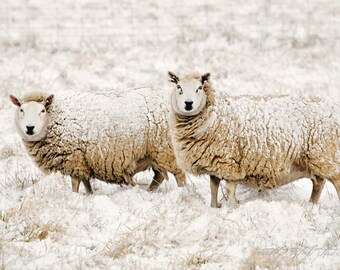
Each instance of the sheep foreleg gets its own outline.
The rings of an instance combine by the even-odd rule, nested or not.
[[[75,177],[71,177],[72,188],[72,192],[79,192],[79,188],[81,180],[80,179]]]
[[[316,176],[315,179],[312,180],[313,186],[312,194],[311,195],[310,202],[312,202],[314,204],[318,203],[320,196],[326,181],[325,179],[318,176]]]
[[[218,177],[214,176],[210,176],[210,180],[211,196],[211,207],[216,208],[220,208],[222,204],[218,203],[218,191],[220,180]]]

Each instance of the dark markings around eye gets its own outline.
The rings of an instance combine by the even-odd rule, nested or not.
[[[177,89],[181,90],[180,91],[179,94],[182,95],[183,93],[183,91],[180,85],[177,85]]]
[[[198,87],[198,89],[196,91],[197,94],[200,89],[201,91],[203,87],[202,86]]]

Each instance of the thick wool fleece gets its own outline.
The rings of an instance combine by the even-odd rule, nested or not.
[[[217,97],[209,82],[205,82],[204,89],[207,95],[207,102],[205,107],[198,115],[186,117],[171,111],[170,125],[176,157],[183,170],[195,175],[208,174],[231,181],[261,188],[269,188],[285,184],[303,177],[311,177],[315,176],[328,179],[334,183],[340,197],[340,106],[315,97],[274,96],[260,97],[248,96],[232,97],[220,92]]]
[[[163,177],[167,178],[167,172],[173,173],[181,186],[185,183],[185,174],[177,167],[169,133],[167,120],[168,108],[167,103],[156,90],[148,88],[141,89],[131,89],[123,92],[105,93],[65,92],[56,93],[52,104],[48,109],[49,119],[47,137],[37,142],[25,142],[28,151],[40,168],[47,172],[59,171],[63,174],[83,180],[93,177],[107,182],[131,184],[134,173],[152,167],[159,170]],[[24,98],[22,102],[34,101],[43,102],[45,95],[35,93]]]

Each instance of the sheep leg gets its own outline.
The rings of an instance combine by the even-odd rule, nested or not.
[[[86,194],[91,194],[93,193],[89,179],[81,179],[77,177],[71,176],[72,190],[74,192],[79,192],[80,181],[81,183],[82,181],[84,185],[86,190]]]
[[[159,171],[155,169],[153,169],[154,175],[154,177],[151,184],[150,185],[148,189],[148,191],[155,191],[163,181],[164,179],[164,178],[160,172],[161,171]]]
[[[321,194],[326,181],[327,180],[318,176],[315,176],[315,179],[312,180],[313,186],[312,195],[311,193],[310,202],[312,202],[313,204],[317,204],[319,200]]]
[[[237,206],[239,202],[236,199],[235,194],[237,186],[237,183],[227,181],[226,190],[228,203],[230,203],[233,207]]]
[[[71,177],[72,188],[72,192],[79,192],[79,188],[81,180],[80,179],[75,177]]]
[[[122,178],[114,180],[116,181],[114,182],[122,183],[120,182],[124,182],[128,185],[136,186],[134,185],[136,185],[133,179],[133,175],[124,173]]]
[[[222,204],[218,203],[218,190],[220,182],[220,179],[218,177],[210,175],[210,180],[211,198],[211,207],[216,208],[220,208]]]
[[[339,178],[335,180],[329,179],[331,181],[335,188],[337,192],[337,193],[340,201],[340,178]]]
[[[181,172],[182,173],[174,174],[178,187],[184,187],[186,184],[186,177],[185,173]]]
[[[89,179],[83,179],[82,181],[84,185],[86,190],[86,194],[88,195],[93,193]]]

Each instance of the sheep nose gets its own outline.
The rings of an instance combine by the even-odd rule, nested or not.
[[[25,132],[29,135],[33,135],[34,133],[33,132],[34,126],[26,126],[27,131]]]
[[[192,107],[193,103],[192,101],[185,101],[185,110],[189,111],[192,110],[193,106]]]

